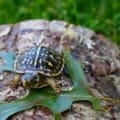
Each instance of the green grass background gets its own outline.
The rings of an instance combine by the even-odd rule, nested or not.
[[[42,18],[51,20],[55,19],[64,20],[71,23],[78,25],[81,25],[92,29],[99,33],[101,33],[111,39],[119,45],[120,45],[120,0],[0,0],[0,24],[13,23],[15,23],[19,21],[30,19]]]

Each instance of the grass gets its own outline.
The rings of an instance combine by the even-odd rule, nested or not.
[[[120,7],[119,0],[72,0],[0,0],[0,24],[13,23],[15,23],[23,20],[41,18],[52,20],[55,19],[64,20],[71,23],[78,25],[81,25],[92,29],[99,33],[101,33],[106,36],[113,40],[116,44],[120,45]]]

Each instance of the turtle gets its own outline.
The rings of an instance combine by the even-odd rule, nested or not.
[[[67,79],[65,80],[59,80],[59,77],[62,72],[64,68],[64,58],[62,52],[61,54],[53,49],[45,46],[40,43],[39,45],[36,45],[32,48],[17,56],[15,61],[14,64],[14,71],[17,73],[24,74],[20,77],[15,77],[15,78],[11,83],[12,86],[17,84],[19,80],[20,81],[21,81],[23,86],[26,88],[41,88],[49,85],[54,89],[55,93],[60,93],[61,90],[65,90],[70,91],[72,88],[72,82]],[[41,40],[43,37],[43,33],[41,36]],[[63,87],[66,86],[67,88]]]

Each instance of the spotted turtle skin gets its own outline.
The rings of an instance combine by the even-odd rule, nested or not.
[[[46,76],[55,76],[59,75],[62,71],[64,66],[64,62],[63,55],[62,55],[56,51],[48,47],[42,46],[36,46],[22,54],[17,56],[14,66],[14,70],[19,73],[39,73]]]

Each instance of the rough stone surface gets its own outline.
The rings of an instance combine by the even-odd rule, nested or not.
[[[66,22],[56,20],[51,22],[46,20],[28,20],[30,21],[25,21],[18,23],[14,25],[6,25],[0,26],[0,51],[5,50],[9,51],[11,50],[18,54],[23,52],[37,44],[41,42],[39,38],[42,32],[44,31],[45,38],[44,45],[51,47],[57,51],[62,50],[61,43],[69,45],[72,52],[73,57],[81,61],[84,65],[84,70],[89,84],[92,89],[94,95],[101,96],[106,96],[118,99],[120,99],[120,54],[119,49],[103,36],[97,34],[93,31],[87,28],[66,23]],[[70,110],[67,111],[62,114],[64,120],[120,120],[120,106],[112,105],[111,109],[104,113],[95,111],[92,107],[90,103],[86,103],[84,102],[78,102],[73,104]],[[9,101],[20,98],[25,95],[27,91],[19,86],[16,91],[12,91],[9,87],[9,82],[14,78],[15,74],[13,73],[4,72],[0,74],[0,101]],[[23,111],[14,115],[9,118],[9,120],[53,120],[53,117],[51,111],[41,106],[37,106],[29,110]],[[0,58],[0,65],[4,63]]]

